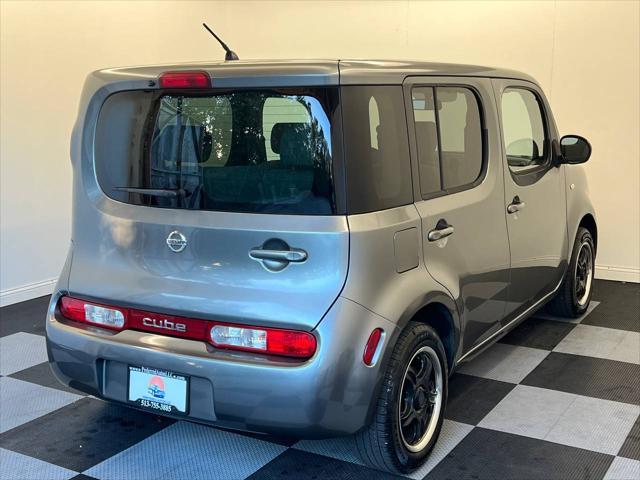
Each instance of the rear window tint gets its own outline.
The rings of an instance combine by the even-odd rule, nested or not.
[[[413,199],[406,122],[401,86],[348,86],[341,89],[341,100],[343,107],[345,156],[347,191],[348,213],[361,213],[392,208],[412,203]]]
[[[107,195],[122,202],[155,207],[239,212],[326,215],[335,214],[335,200],[333,186],[333,135],[332,120],[338,105],[338,89],[326,88],[225,91],[196,94],[128,92],[113,95],[105,102],[100,115],[96,137],[96,168],[100,185]]]

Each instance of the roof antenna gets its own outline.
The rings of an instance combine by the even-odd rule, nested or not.
[[[229,61],[240,60],[236,53],[229,48],[214,32],[207,24],[203,22],[202,26],[219,42],[226,53],[225,56],[225,61]]]

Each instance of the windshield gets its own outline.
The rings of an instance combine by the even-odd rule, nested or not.
[[[117,200],[138,205],[170,208],[240,212],[327,215],[335,213],[332,164],[333,143],[332,120],[338,105],[338,88],[293,88],[287,89],[224,91],[197,94],[138,92],[125,92],[111,96],[101,110],[96,138],[96,168],[100,185],[107,195]]]

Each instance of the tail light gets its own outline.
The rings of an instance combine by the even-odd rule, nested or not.
[[[211,328],[210,335],[212,344],[217,347],[256,352],[299,358],[309,358],[316,352],[316,340],[314,336],[307,332],[277,329],[256,328],[233,325],[216,324]]]
[[[113,330],[129,329],[208,342],[215,347],[284,356],[302,359],[310,358],[316,352],[316,339],[311,333],[291,330],[264,328],[229,324],[221,324],[208,320],[167,315],[139,310],[104,305],[64,296],[59,301],[60,312],[65,318],[82,323],[94,325]]]
[[[159,84],[160,88],[186,89],[191,88],[211,88],[211,79],[207,72],[203,71],[177,71],[175,72],[164,72],[159,78]]]
[[[126,310],[102,305],[85,302],[85,301],[69,297],[62,297],[60,303],[60,310],[63,316],[69,319],[102,327],[115,330],[122,330],[126,322]]]

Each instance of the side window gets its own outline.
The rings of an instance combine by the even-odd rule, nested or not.
[[[435,90],[438,106],[438,117],[441,148],[441,163],[443,183],[443,188],[447,190],[473,183],[479,176],[482,170],[483,159],[481,121],[478,103],[474,94],[470,89],[455,87],[440,87]]]
[[[442,190],[450,190],[473,184],[481,174],[484,161],[481,117],[478,101],[472,90],[462,87],[420,87],[413,90],[412,95],[420,175],[421,191],[424,196]]]
[[[421,192],[424,196],[441,190],[441,183],[440,160],[435,112],[434,90],[430,87],[413,88],[412,97],[419,168]]]
[[[509,88],[504,91],[501,102],[503,133],[504,142],[508,165],[511,171],[518,173],[544,164],[547,156],[547,143],[542,108],[536,95],[531,91],[520,88]]]
[[[377,130],[380,123],[379,112],[377,103],[376,99],[373,95],[369,100],[369,122],[370,144],[370,148],[378,150],[378,139]]]
[[[297,99],[292,97],[267,97],[263,107],[263,129],[267,161],[271,161],[280,160],[280,153],[273,150],[274,146],[277,142],[275,137],[278,133],[278,127],[276,127],[276,134],[272,136],[275,124],[281,123],[302,125],[311,123],[311,117],[309,112],[305,106]]]
[[[343,107],[345,157],[348,209],[349,213],[362,213],[392,208],[413,203],[413,198],[405,112],[401,86],[346,86],[341,88],[341,99]]]

